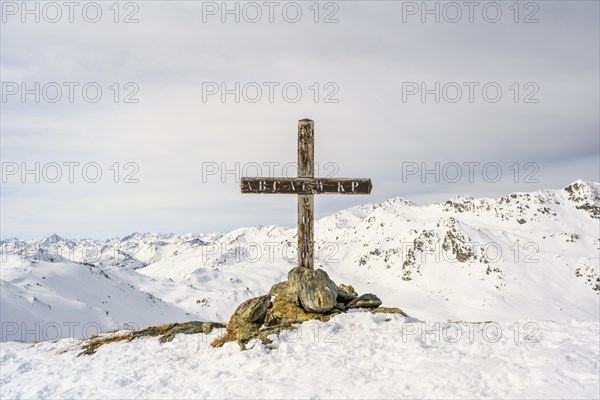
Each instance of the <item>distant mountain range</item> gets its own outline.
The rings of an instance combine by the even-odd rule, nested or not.
[[[336,282],[352,284],[359,293],[374,292],[388,305],[401,307],[416,318],[438,320],[523,320],[529,318],[551,320],[579,319],[598,321],[600,305],[600,183],[579,180],[560,190],[540,190],[529,193],[514,193],[495,199],[459,196],[440,204],[420,206],[400,198],[349,208],[315,221],[316,265],[325,269]],[[40,240],[8,239],[1,241],[1,304],[2,340],[35,340],[33,332],[27,337],[16,337],[26,329],[47,330],[45,340],[60,328],[60,336],[86,336],[98,330],[129,325],[139,327],[166,322],[189,320],[226,321],[240,301],[267,292],[271,285],[285,278],[288,270],[295,265],[296,230],[274,226],[239,228],[228,233],[178,234],[134,233],[120,239],[66,239],[54,234]]]

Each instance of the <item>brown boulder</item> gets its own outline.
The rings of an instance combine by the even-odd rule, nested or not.
[[[325,315],[320,313],[313,313],[305,311],[303,308],[296,303],[290,301],[284,297],[276,297],[271,307],[268,311],[265,320],[265,325],[270,326],[282,325],[285,326],[290,326],[295,323],[300,323],[312,319],[322,321],[327,321],[335,314],[329,314]]]
[[[350,285],[340,284],[338,287],[338,292],[337,301],[346,304],[358,297],[358,295],[354,288]]]
[[[399,308],[395,307],[379,307],[371,311],[374,314],[381,313],[398,314],[403,316],[408,317],[408,316],[404,311]]]
[[[380,299],[374,294],[368,293],[369,294],[364,294],[358,297],[347,304],[347,308],[375,308],[379,307],[382,303]]]
[[[288,299],[293,302],[298,302],[298,295],[296,291],[288,281],[284,281],[276,284],[271,287],[269,294],[276,297],[284,297]]]
[[[250,335],[261,327],[271,303],[270,302],[271,295],[265,295],[259,297],[250,299],[240,304],[233,314],[227,325],[227,335],[233,340],[240,340]]]
[[[308,312],[325,313],[331,310],[336,306],[337,302],[338,289],[336,285],[329,277],[326,272],[320,269],[315,270],[304,268],[296,267],[289,272],[288,279],[291,289],[296,291],[301,304]]]

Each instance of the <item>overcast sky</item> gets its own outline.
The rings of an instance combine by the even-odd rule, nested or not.
[[[599,2],[587,1],[495,2],[456,3],[420,2],[364,1],[227,3],[228,14],[220,2],[158,1],[77,3],[70,9],[62,3],[30,2],[26,13],[21,2],[2,1],[1,48],[1,156],[2,160],[1,237],[39,238],[54,232],[65,237],[115,237],[134,232],[200,232],[223,231],[243,226],[276,224],[293,227],[296,222],[296,199],[291,195],[252,196],[239,194],[239,175],[295,175],[296,152],[298,119],[309,118],[315,120],[315,156],[321,176],[370,177],[374,187],[371,196],[318,196],[314,205],[317,218],[346,207],[398,196],[423,204],[444,200],[458,194],[493,197],[512,192],[563,187],[577,179],[599,181]]]

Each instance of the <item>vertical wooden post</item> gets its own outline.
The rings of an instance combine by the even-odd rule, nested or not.
[[[313,225],[314,211],[313,194],[308,195],[298,195],[298,267],[301,267],[313,269],[314,235]],[[298,122],[298,177],[305,177],[310,178],[314,177],[314,122],[309,119],[303,119]]]

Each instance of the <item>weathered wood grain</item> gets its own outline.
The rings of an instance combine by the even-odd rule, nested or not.
[[[314,251],[314,208],[313,195],[299,195],[298,200],[298,266],[306,268],[314,269],[314,259],[313,255]]]
[[[314,215],[314,197],[311,191],[310,194],[303,194],[298,196],[298,229],[297,233],[298,239],[298,266],[311,269],[314,269],[314,261],[313,257],[314,247],[314,231],[313,227]],[[314,178],[314,122],[309,119],[303,119],[298,122],[298,178]]]
[[[240,185],[242,193],[264,194],[297,194],[301,195],[314,194],[345,194],[356,195],[361,194],[366,195],[370,194],[372,187],[371,179],[365,178],[287,178],[283,177],[265,178],[255,178],[245,177],[241,179]]]
[[[314,122],[309,119],[303,119],[298,122],[298,178],[306,177],[310,178],[314,177]]]
[[[298,208],[298,267],[314,269],[314,204],[313,200],[315,194],[370,194],[372,187],[371,179],[365,178],[314,178],[314,122],[309,119],[298,120],[298,178],[289,178],[245,177],[240,180],[241,193],[264,194],[297,194]]]

